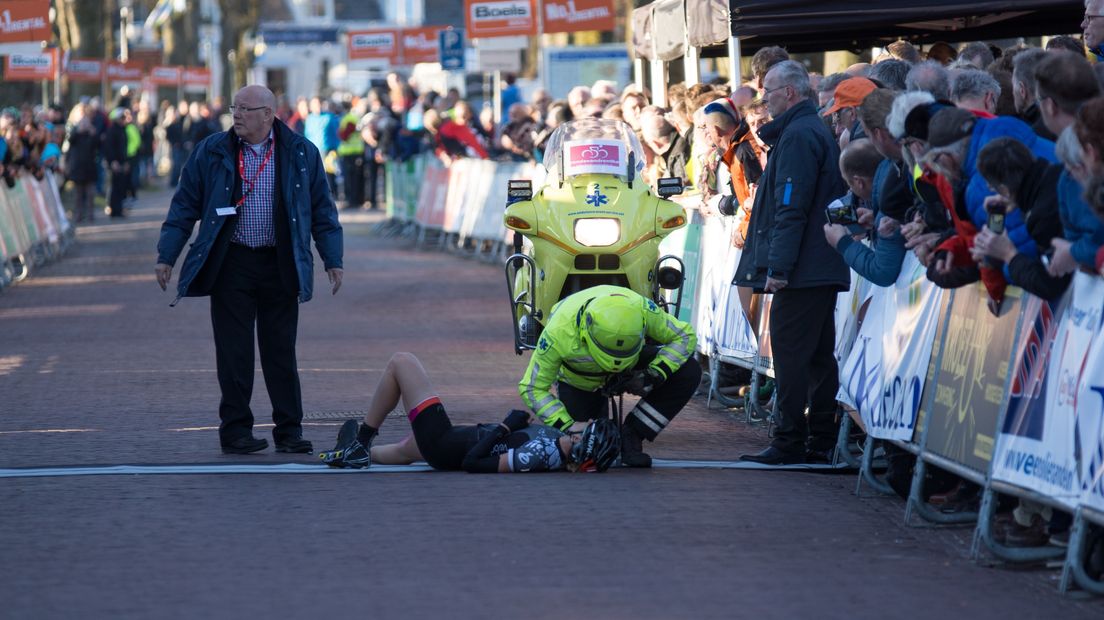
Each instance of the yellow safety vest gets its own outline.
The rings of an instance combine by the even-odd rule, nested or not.
[[[337,152],[340,156],[357,155],[362,155],[365,151],[365,144],[360,132],[355,129],[360,119],[353,112],[349,112],[341,120],[339,127],[339,132],[349,124],[353,124],[354,130],[338,147]]]

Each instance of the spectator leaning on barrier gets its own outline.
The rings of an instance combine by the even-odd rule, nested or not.
[[[1036,68],[1036,96],[1043,122],[1049,130],[1059,135],[1067,128],[1072,127],[1082,106],[1102,93],[1089,62],[1082,56],[1062,51],[1047,52]],[[1068,169],[1059,178],[1059,209],[1065,230],[1063,236],[1052,241],[1053,252],[1049,268],[1051,275],[1063,275],[1077,268],[1078,263],[1090,266],[1092,261],[1086,254],[1090,241],[1083,242],[1074,255],[1073,240],[1081,238],[1089,230],[1077,231],[1077,222],[1090,223],[1082,216],[1090,210],[1083,196],[1085,187]],[[1084,162],[1087,167],[1100,154],[1085,152]],[[1093,176],[1091,170],[1084,178]],[[1083,150],[1085,143],[1078,141]]]
[[[1024,143],[1034,155],[1055,163],[1054,143],[1037,137],[1026,124],[1016,118],[1004,117],[991,119],[981,118],[962,108],[948,108],[935,113],[929,124],[929,143],[932,147],[924,157],[924,162],[957,187],[964,187],[964,194],[944,197],[944,204],[955,204],[948,209],[955,222],[956,235],[941,243],[936,250],[936,258],[928,271],[929,279],[945,289],[961,286],[977,279],[968,275],[974,264],[969,252],[975,235],[985,224],[988,218],[985,208],[985,198],[993,193],[977,169],[977,155],[987,143],[1001,137],[1010,137]],[[1020,251],[1033,258],[1037,254],[1034,244],[1024,225],[1022,212],[1014,211],[1005,216],[1007,234]],[[998,306],[1002,302],[1006,281],[1005,274],[988,266],[982,266],[980,276],[993,300]]]
[[[854,238],[847,227],[839,224],[825,223],[824,234],[828,243],[837,250],[851,269],[877,286],[890,286],[897,280],[905,253],[904,239],[899,230],[898,222],[879,213],[875,216],[871,238],[873,250]],[[875,177],[881,164],[886,161],[868,138],[850,142],[841,153],[839,164],[841,175],[850,189],[849,194],[833,203],[872,204]]]
[[[508,109],[509,116],[508,121],[502,128],[501,142],[504,150],[516,161],[534,161],[534,142],[533,137],[536,124],[532,117],[532,113],[527,105],[523,103],[516,103]]]
[[[824,239],[822,229],[826,221],[823,207],[846,190],[838,172],[839,147],[816,113],[807,72],[801,64],[789,60],[775,65],[765,76],[763,94],[772,120],[760,129],[760,136],[772,149],[755,198],[748,238],[733,283],[774,294],[770,317],[781,420],[771,445],[759,454],[741,456],[745,460],[769,464],[800,463],[810,458],[821,459],[836,444],[838,368],[833,352],[835,340],[834,311],[837,293],[848,288],[851,280],[846,264]]]
[[[246,454],[267,448],[267,441],[252,437],[254,417],[250,408],[254,375],[254,325],[266,384],[273,407],[273,436],[278,452],[309,453],[313,445],[302,436],[302,400],[295,353],[299,303],[311,300],[313,289],[313,261],[307,239],[312,236],[336,295],[342,281],[343,234],[317,149],[274,117],[275,96],[265,87],[253,85],[239,90],[234,97],[232,130],[214,135],[199,146],[187,164],[161,230],[155,274],[163,291],[171,279],[172,267],[199,220],[201,227],[180,272],[177,297],[210,295],[218,379],[221,392],[219,438],[224,453]]]
[[[1097,250],[1104,244],[1104,224],[1089,207],[1083,191],[1080,201],[1065,200],[1060,204],[1064,236],[1064,243],[1055,242],[1055,255],[1050,266],[1053,274],[1067,274],[1077,268],[1094,270]],[[1085,166],[1090,178],[1104,175],[1104,97],[1098,97],[1083,104],[1078,111],[1073,127],[1083,151]],[[1066,251],[1077,264],[1071,264],[1064,257]],[[1059,248],[1065,249],[1068,242],[1068,250],[1062,252],[1063,257],[1059,258]]]
[[[1045,51],[1038,49],[1030,49],[1016,55],[1014,60],[1012,77],[1014,102],[1016,111],[1020,118],[1030,125],[1037,135],[1052,141],[1056,139],[1056,134],[1048,129],[1043,121],[1035,93],[1037,84],[1036,75],[1036,69],[1039,64],[1047,55]]]
[[[1026,146],[1011,138],[997,138],[985,146],[978,154],[977,166],[979,172],[996,194],[986,198],[986,209],[1001,208],[1008,212],[1015,210],[1022,212],[1026,228],[1036,247],[1036,255],[1030,256],[1022,254],[1006,233],[994,234],[986,225],[975,238],[971,253],[975,261],[980,263],[987,259],[994,259],[1008,266],[1009,282],[1043,299],[1056,301],[1068,287],[1070,280],[1068,275],[1056,278],[1049,275],[1041,258],[1050,246],[1052,240],[1063,233],[1058,211],[1057,188],[1062,166],[1041,158],[1036,158]]]

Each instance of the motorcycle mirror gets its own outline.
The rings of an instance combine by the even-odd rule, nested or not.
[[[666,266],[659,269],[657,276],[657,282],[660,288],[668,290],[673,290],[677,289],[682,285],[683,275],[679,269],[670,266]]]
[[[658,179],[657,184],[657,192],[659,196],[666,198],[670,196],[682,194],[684,189],[681,178],[677,177],[667,177]]]
[[[627,160],[627,187],[632,190],[635,173],[635,167],[636,163],[635,158],[635,152],[629,152]]]

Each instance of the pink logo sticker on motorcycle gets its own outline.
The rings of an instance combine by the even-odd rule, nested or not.
[[[613,140],[592,140],[568,141],[565,145],[566,150],[565,175],[570,176],[592,173],[625,175],[626,171],[626,162],[625,145]]]

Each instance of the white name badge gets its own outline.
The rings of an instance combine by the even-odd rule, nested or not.
[[[232,206],[227,207],[216,208],[216,212],[218,216],[226,216],[235,215],[237,212],[236,208]]]

